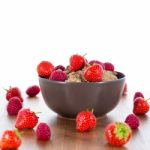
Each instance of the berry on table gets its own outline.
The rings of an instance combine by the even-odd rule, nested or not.
[[[46,141],[50,140],[51,136],[51,132],[49,126],[47,124],[42,122],[42,123],[39,124],[36,129],[36,136],[38,140]]]
[[[20,130],[23,129],[32,129],[36,126],[38,122],[38,118],[34,112],[30,111],[30,109],[21,109],[18,113],[17,119],[16,120],[15,127]]]
[[[22,98],[20,89],[17,87],[11,87],[7,90],[6,91],[6,99],[9,101],[10,98],[15,97],[19,97],[21,101],[22,102],[23,102],[23,98]]]
[[[11,149],[15,150],[20,147],[21,143],[22,143],[20,138],[20,134],[18,130],[13,130],[15,131],[10,130],[6,130],[6,132],[5,130],[1,138],[0,143],[0,148],[3,150],[13,150]]]
[[[22,107],[22,103],[19,97],[13,97],[11,98],[10,98],[8,103],[7,106],[7,111],[9,115],[17,115],[19,111]]]
[[[76,127],[77,131],[82,132],[88,131],[93,129],[94,127],[95,129],[96,123],[96,119],[95,115],[91,112],[87,111],[83,111],[79,113],[78,112],[76,119]]]
[[[126,117],[125,122],[126,123],[130,126],[131,129],[137,129],[139,127],[140,123],[139,119],[136,115],[132,114],[130,114]]]
[[[140,97],[144,98],[144,97],[143,93],[138,91],[139,92],[135,92],[133,100],[135,101],[136,98]]]
[[[30,97],[35,97],[40,91],[40,90],[39,86],[35,85],[31,85],[33,86],[29,86],[26,91],[26,94]]]
[[[106,126],[104,134],[105,134],[105,137],[108,143],[114,146],[122,146],[127,143],[130,139],[132,134],[132,130],[131,129],[126,123],[117,122],[115,123],[111,123]]]
[[[133,113],[137,115],[142,115],[146,114],[149,110],[150,108],[148,103],[145,99],[141,97],[137,97],[134,102]]]

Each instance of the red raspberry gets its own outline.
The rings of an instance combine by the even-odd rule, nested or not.
[[[35,97],[40,91],[40,90],[39,86],[35,85],[28,87],[26,91],[26,94],[30,97]]]
[[[19,111],[22,107],[22,105],[21,101],[19,97],[12,97],[11,99],[10,97],[7,107],[7,111],[9,115],[17,115]]]
[[[140,123],[139,119],[136,115],[132,114],[131,114],[127,116],[125,120],[125,124],[126,123],[133,129],[137,129],[139,127]]]
[[[114,65],[112,63],[106,62],[105,64],[104,62],[105,70],[106,70],[114,72]]]
[[[136,101],[134,100],[138,97],[140,97],[144,98],[144,96],[142,92],[135,92],[133,100]]]
[[[100,64],[103,68],[104,70],[105,68],[105,67],[103,63],[97,60],[93,60],[89,61],[90,66],[91,65],[96,64]]]
[[[51,137],[51,132],[49,126],[45,123],[40,123],[37,127],[36,132],[36,136],[38,140],[46,141],[50,139]]]
[[[59,69],[63,71],[65,71],[65,67],[61,65],[59,65],[55,67],[54,70],[58,70]]]
[[[53,71],[50,77],[50,80],[59,81],[60,81],[64,82],[67,78],[67,74],[63,71],[59,70],[54,70],[56,71]]]

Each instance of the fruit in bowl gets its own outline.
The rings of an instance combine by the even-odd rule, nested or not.
[[[45,61],[43,61],[38,65],[37,70],[39,77],[39,82],[41,90],[44,100],[48,107],[61,116],[68,118],[75,118],[80,111],[93,108],[95,116],[98,117],[104,115],[113,109],[117,104],[122,93],[125,81],[125,75],[120,72],[114,71],[115,69],[112,63],[103,63],[99,61],[95,60],[91,62],[90,60],[89,63],[84,56],[78,55],[71,55],[69,64],[66,68],[59,64],[56,68],[51,62]],[[46,64],[42,63],[46,62]],[[105,68],[106,65],[106,70]]]

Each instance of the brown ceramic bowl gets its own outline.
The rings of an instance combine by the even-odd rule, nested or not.
[[[45,101],[45,102],[49,108],[61,116],[68,118],[75,118],[78,112],[88,109],[94,109],[94,114],[98,117],[102,116],[111,111],[118,103],[123,90],[123,88],[125,81],[125,75],[119,72],[118,73],[118,79],[113,81],[102,82],[96,83],[83,83],[85,82],[77,83],[67,83],[63,82],[53,81],[39,77],[39,81],[42,94]]]

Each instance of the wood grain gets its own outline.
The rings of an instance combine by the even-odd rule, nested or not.
[[[149,112],[146,116],[140,117],[141,125],[138,130],[133,131],[133,135],[131,141],[123,147],[118,148],[110,146],[105,140],[103,135],[105,126],[111,122],[120,121],[124,121],[125,117],[130,113],[132,113],[132,105],[133,101],[132,100],[133,94],[131,93],[126,96],[122,97],[117,107],[113,111],[102,117],[97,119],[97,127],[92,131],[84,133],[80,133],[76,132],[75,127],[75,120],[67,120],[58,116],[50,110],[46,106],[41,95],[36,98],[27,98],[24,94],[24,108],[30,108],[34,111],[43,112],[38,116],[40,117],[39,121],[48,123],[51,128],[52,136],[51,140],[47,142],[41,142],[36,140],[35,134],[35,130],[27,130],[23,131],[22,142],[23,140],[22,146],[21,144],[20,150],[72,150],[70,149],[77,150],[118,150],[116,149],[123,150],[148,150],[150,146],[150,134],[149,130],[150,120],[150,116]],[[5,108],[7,103],[5,99],[5,93],[1,93],[0,96],[1,96],[0,109],[1,110],[0,115],[1,120],[0,129],[0,137],[5,129],[14,129],[14,126],[16,117],[12,117],[8,116]]]

